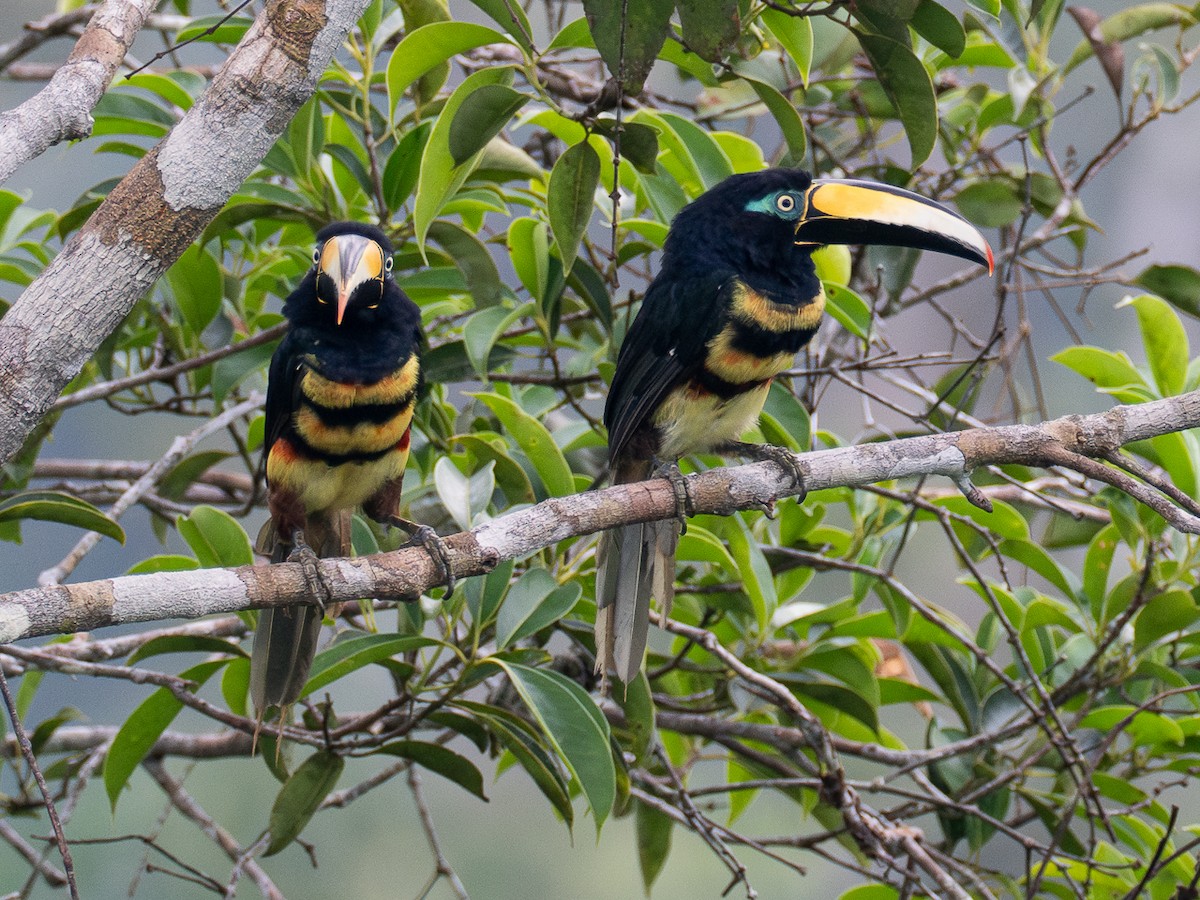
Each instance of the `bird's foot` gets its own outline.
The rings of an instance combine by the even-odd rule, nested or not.
[[[447,598],[453,593],[456,583],[448,545],[440,538],[432,527],[416,523],[397,516],[390,516],[386,522],[405,531],[411,536],[406,546],[421,546],[429,555],[437,567],[441,570],[442,580],[445,585]]]
[[[324,611],[332,604],[332,592],[322,576],[318,567],[318,556],[304,539],[302,531],[298,530],[292,535],[292,548],[286,561],[297,563],[301,566],[308,593],[314,603]]]
[[[737,441],[733,441],[722,446],[719,452],[734,454],[757,461],[772,461],[787,475],[793,480],[792,490],[796,494],[798,502],[803,502],[807,494],[804,469],[796,455],[785,448],[770,444],[759,444]]]
[[[687,519],[694,514],[694,506],[686,478],[682,474],[676,462],[663,462],[656,459],[652,477],[664,478],[670,483],[675,496],[676,506],[676,517],[679,522],[681,535],[687,533]]]

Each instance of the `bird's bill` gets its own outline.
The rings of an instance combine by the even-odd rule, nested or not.
[[[814,181],[805,196],[805,208],[796,226],[796,244],[800,246],[831,244],[870,244],[906,247],[939,252],[974,261],[987,266],[990,275],[994,267],[993,254],[982,234],[970,223],[943,205],[914,193],[888,185],[858,180],[821,179]]]
[[[379,281],[382,287],[384,275],[384,254],[378,243],[364,236],[352,234],[331,236],[325,243],[319,265],[319,274],[329,276],[337,290],[336,321],[339,326],[343,319],[350,297],[359,286],[371,281]]]

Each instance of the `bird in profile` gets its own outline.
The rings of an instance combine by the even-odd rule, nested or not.
[[[315,558],[349,556],[351,512],[360,507],[371,519],[405,529],[426,547],[453,584],[447,551],[431,529],[404,520],[398,515],[403,477],[409,454],[411,424],[421,377],[420,349],[423,339],[419,309],[392,278],[392,245],[380,228],[343,221],[319,231],[312,266],[283,306],[290,327],[271,360],[266,403],[264,453],[270,516],[258,538],[258,550],[272,562],[301,561],[316,603],[260,611],[251,660],[251,694],[260,719],[272,705],[284,710],[300,697],[314,656],[329,593],[318,575]]]
[[[811,256],[815,248],[836,244],[879,244],[937,251],[994,267],[991,251],[981,234],[963,218],[934,201],[892,186],[859,180],[816,179],[798,169],[777,168],[728,177],[680,211],[667,234],[660,265],[620,350],[603,417],[609,434],[609,473],[614,484],[645,480],[661,465],[671,465],[686,454],[736,452],[746,456],[775,459],[800,478],[790,455],[778,448],[741,444],[738,438],[757,421],[773,378],[791,366],[797,353],[817,332],[826,299]],[[625,526],[603,533],[597,549],[597,669],[627,683],[638,675],[645,652],[651,597],[656,598],[666,616],[673,596],[679,523],[668,521]]]

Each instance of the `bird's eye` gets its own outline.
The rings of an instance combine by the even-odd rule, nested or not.
[[[785,213],[790,213],[795,209],[796,203],[795,198],[789,194],[782,194],[776,199],[775,204],[778,211]]]
[[[385,271],[390,272],[392,271],[394,263],[392,257],[388,256],[385,260]]]
[[[321,256],[321,251],[320,246],[314,250],[313,256],[313,260],[314,264],[318,264],[320,260]]]

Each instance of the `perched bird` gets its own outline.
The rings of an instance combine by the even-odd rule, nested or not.
[[[688,454],[728,451],[775,459],[785,466],[792,457],[773,448],[737,443],[739,436],[757,421],[773,378],[792,365],[796,354],[817,332],[826,299],[812,259],[812,250],[828,244],[880,244],[934,250],[992,266],[992,253],[975,227],[940,204],[893,186],[855,180],[813,179],[802,170],[778,168],[729,177],[684,208],[671,223],[659,267],[621,348],[603,417],[609,433],[609,471],[614,484],[645,480],[660,463],[670,464]],[[639,673],[645,649],[650,598],[654,595],[666,614],[673,596],[678,523],[669,521],[627,526],[604,533],[598,548],[596,644],[598,669],[628,682]]]
[[[276,563],[295,558],[305,565],[306,577],[318,601],[329,599],[313,560],[317,557],[350,555],[350,513],[359,506],[376,521],[404,528],[425,544],[451,580],[446,550],[431,530],[403,520],[397,515],[409,449],[411,423],[421,376],[419,351],[422,341],[419,309],[392,279],[392,246],[382,231],[372,226],[346,222],[332,224],[319,232],[312,267],[283,305],[289,328],[274,355],[269,369],[264,448],[270,518],[259,535],[258,550]],[[297,699],[307,679],[325,610],[323,604],[261,610],[252,653],[251,695],[261,718],[269,706],[284,708]]]

